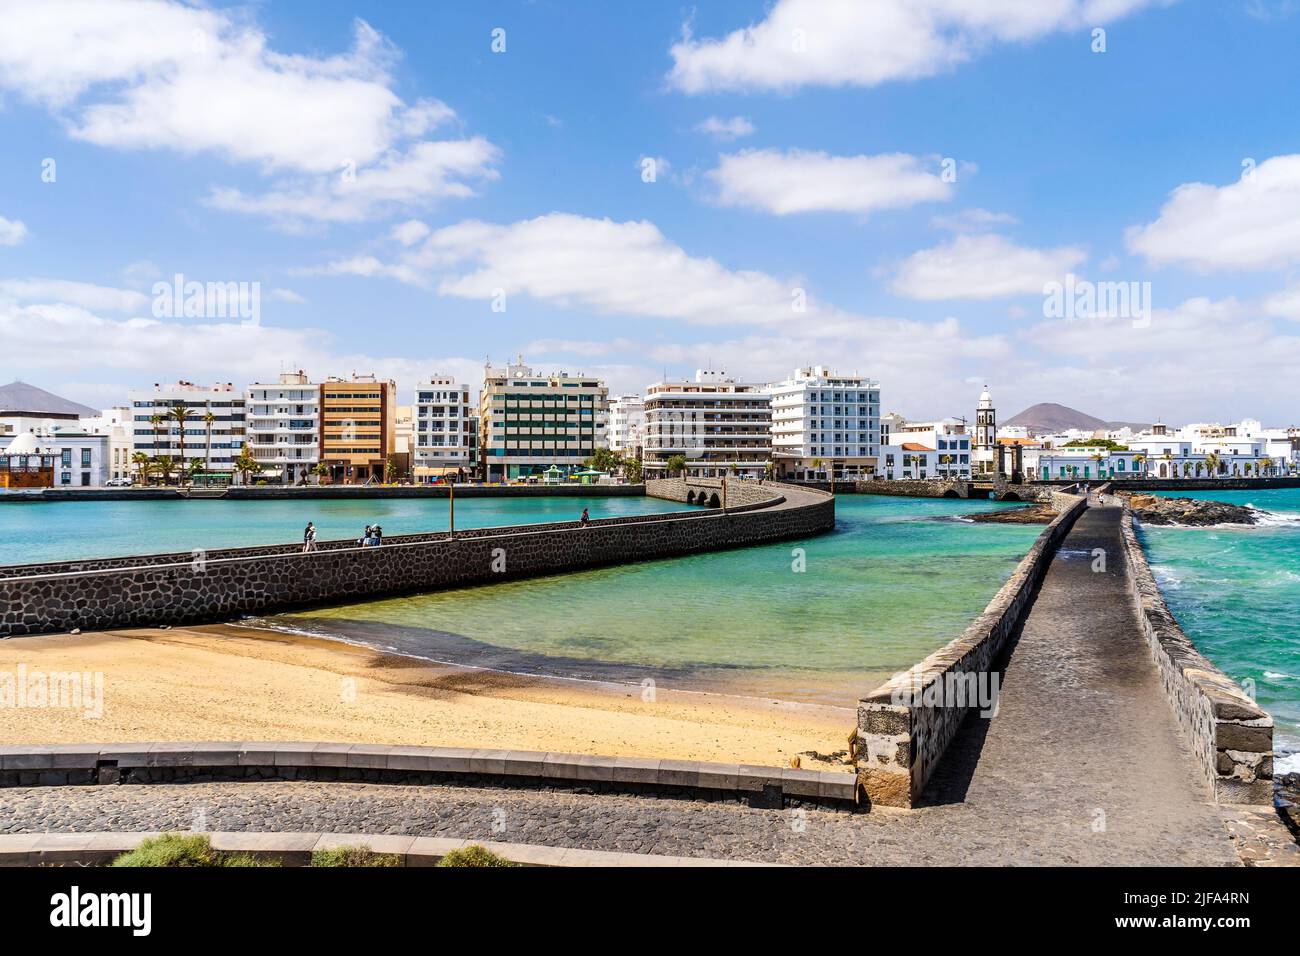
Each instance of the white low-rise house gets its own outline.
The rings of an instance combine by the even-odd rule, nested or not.
[[[880,384],[865,377],[838,374],[823,366],[795,369],[790,378],[767,386],[771,399],[771,429],[772,457],[777,475],[802,479],[849,479],[873,476],[877,471],[881,446]]]
[[[1186,426],[1171,433],[1166,425],[1158,422],[1147,432],[1129,438],[1125,444],[1143,456],[1144,473],[1154,478],[1224,478],[1279,474],[1288,470],[1289,464],[1285,458],[1268,454],[1269,440],[1265,437],[1238,434],[1238,426],[1211,425],[1200,423]]]
[[[895,415],[890,418],[888,444],[881,446],[879,474],[889,480],[952,479],[969,479],[972,474],[972,437],[963,421],[953,418],[935,422],[907,422]]]
[[[449,375],[434,375],[416,388],[413,473],[416,483],[429,483],[439,479],[464,481],[476,475],[478,461],[477,406],[471,401],[469,385],[458,383]]]
[[[1044,480],[1070,479],[1087,481],[1120,479],[1142,476],[1143,456],[1139,450],[1112,448],[1102,445],[1067,445],[1061,448],[1043,449],[1038,454],[1034,474]]]
[[[659,382],[648,386],[645,398],[645,466],[648,477],[664,477],[669,460],[680,455],[686,460],[686,473],[693,477],[721,477],[729,474],[758,479],[766,474],[771,457],[771,398],[764,385],[737,382],[723,372],[697,370],[694,381]]]
[[[54,463],[52,481],[53,487],[96,487],[104,485],[111,476],[109,465],[113,440],[113,430],[102,416],[89,407],[64,399],[43,389],[19,381],[0,387],[0,454],[12,454],[14,458],[30,456]]]
[[[320,390],[302,370],[280,374],[278,384],[250,384],[246,390],[247,442],[253,456],[263,468],[260,478],[288,484],[305,484],[320,461]]]
[[[610,450],[622,456],[639,460],[643,455],[645,423],[645,402],[642,396],[635,394],[627,394],[611,399],[608,408],[609,420],[608,437]]]
[[[133,478],[135,470],[131,460],[133,452],[133,434],[131,409],[125,407],[116,407],[103,410],[100,415],[81,419],[81,425],[90,433],[108,435],[105,459],[108,479],[128,480]]]

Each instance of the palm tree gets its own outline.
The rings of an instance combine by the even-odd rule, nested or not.
[[[154,455],[152,459],[154,469],[161,475],[163,484],[167,485],[175,465],[174,460],[170,455]]]
[[[142,484],[147,485],[153,466],[152,460],[149,455],[143,452],[135,452],[131,460],[137,471],[137,473]]]
[[[191,409],[182,403],[177,403],[171,407],[168,417],[178,425],[179,436],[179,453],[182,477],[187,470],[185,464],[185,427],[192,416]]]
[[[669,475],[684,473],[686,466],[686,459],[684,455],[677,454],[668,458],[666,462],[666,468]]]
[[[315,465],[311,470],[311,474],[316,475],[318,484],[322,483],[322,479],[328,476],[330,472],[329,466],[322,462]]]
[[[1193,467],[1191,461],[1184,461],[1182,465],[1183,476],[1186,480],[1190,475]]]
[[[149,419],[150,423],[154,430],[155,436],[154,449],[155,455],[161,454],[160,443],[161,445],[161,428],[163,421],[163,417],[158,414],[154,414]]]
[[[1220,463],[1220,459],[1217,453],[1211,452],[1205,456],[1206,467],[1210,477],[1216,477]]]
[[[248,478],[249,474],[260,469],[260,464],[252,454],[248,445],[244,444],[240,454],[234,463],[234,468],[241,476],[245,485],[249,484]]]
[[[1134,462],[1138,469],[1139,475],[1143,474],[1145,470],[1144,466],[1147,459],[1145,455],[1139,454],[1134,457]]]
[[[205,461],[205,473],[207,470],[207,462],[211,462],[212,432],[216,417],[209,406],[202,417],[206,430]]]

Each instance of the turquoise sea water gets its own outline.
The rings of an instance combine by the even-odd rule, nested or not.
[[[584,679],[641,680],[648,676],[676,687],[717,690],[784,699],[850,704],[863,692],[956,637],[996,592],[1041,530],[1041,526],[980,524],[954,520],[956,516],[1005,506],[984,502],[845,496],[837,500],[837,531],[811,539],[474,588],[320,609],[271,619],[271,625],[328,635],[417,656],[496,669]]]
[[[360,537],[367,524],[380,523],[386,536],[447,529],[448,500],[421,498],[417,499],[240,501],[236,500],[84,501],[0,503],[0,565],[83,558],[300,542],[307,521],[315,522],[320,541]],[[594,518],[676,511],[692,507],[660,499],[637,497],[534,497],[526,498],[459,498],[456,502],[457,528],[485,527],[578,519],[584,506]]]
[[[1267,523],[1253,527],[1191,528],[1144,527],[1143,536],[1150,563],[1172,612],[1200,650],[1229,675],[1240,681],[1254,681],[1258,702],[1275,717],[1278,750],[1300,751],[1300,488],[1279,490],[1167,493],[1253,506],[1271,513]],[[1300,757],[1290,757],[1283,766],[1300,770]]]

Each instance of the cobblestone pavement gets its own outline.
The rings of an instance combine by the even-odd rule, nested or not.
[[[1124,825],[1093,834],[1085,806],[1071,825],[1073,850],[1063,855],[1057,821],[1013,820],[966,804],[917,811],[877,810],[865,813],[820,808],[752,809],[742,804],[560,791],[308,782],[243,782],[6,789],[0,792],[0,833],[171,829],[365,832],[439,836],[634,852],[804,864],[1134,864],[1236,862],[1226,831],[1220,829],[1213,855],[1203,845],[1181,846],[1178,833],[1145,833],[1135,842]]]

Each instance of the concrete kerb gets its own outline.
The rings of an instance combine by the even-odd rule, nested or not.
[[[285,779],[374,779],[381,782],[462,782],[471,777],[475,785],[503,782],[580,788],[595,785],[612,792],[662,792],[685,796],[701,795],[728,796],[768,805],[773,796],[842,806],[856,801],[853,773],[691,761],[546,752],[315,742],[161,742],[157,743],[11,746],[0,749],[0,786],[51,786],[102,782],[127,784],[197,779],[250,780]]]
[[[987,687],[1000,666],[1007,639],[1021,623],[1060,544],[1088,503],[1082,496],[1055,495],[1059,515],[1044,529],[1012,574],[978,618],[958,638],[860,699],[854,745],[860,801],[871,805],[915,807],[945,751],[974,704],[969,700],[951,701],[949,684],[983,682]]]
[[[242,853],[288,866],[307,866],[316,851],[360,846],[375,852],[397,856],[402,867],[432,867],[453,851],[477,844],[509,862],[532,867],[694,867],[769,866],[773,864],[714,859],[630,853],[447,838],[355,833],[220,831],[207,833],[214,849],[229,853]],[[12,867],[50,865],[86,866],[105,865],[122,854],[137,848],[144,840],[162,835],[154,831],[8,834],[0,835],[0,866]]]

